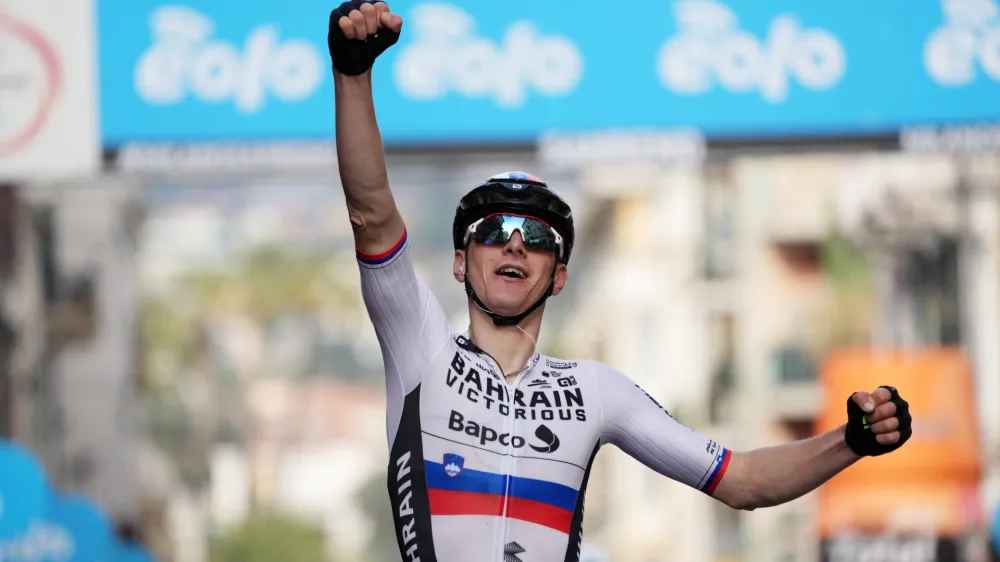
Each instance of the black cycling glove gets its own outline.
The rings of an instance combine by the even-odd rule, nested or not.
[[[351,11],[357,9],[364,3],[375,4],[375,0],[350,0],[343,3],[331,12],[329,23],[328,38],[328,44],[333,66],[342,74],[354,76],[362,74],[369,69],[380,54],[397,42],[400,34],[385,27],[379,28],[374,36],[370,36],[364,40],[348,39],[344,34],[339,25],[340,17],[347,17]]]
[[[852,395],[847,401],[847,410],[848,418],[845,439],[849,447],[857,454],[861,456],[877,456],[894,451],[903,445],[912,435],[911,425],[912,421],[907,402],[899,396],[895,387],[883,385],[878,388],[885,388],[890,391],[891,395],[890,401],[896,405],[895,417],[899,419],[899,428],[900,438],[896,443],[885,445],[878,443],[867,418],[868,414],[855,402]]]

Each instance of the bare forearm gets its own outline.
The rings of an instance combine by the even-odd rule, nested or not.
[[[370,72],[357,76],[346,76],[334,71],[334,79],[336,95],[336,135],[339,169],[348,208],[359,250],[379,253],[401,236],[403,226],[390,191],[381,137],[376,119],[372,93]]]
[[[758,449],[736,455],[733,460],[737,464],[731,467],[733,488],[722,492],[735,499],[730,505],[743,509],[775,506],[794,500],[812,491],[860,459],[846,444],[844,437],[845,426],[841,426],[824,434],[789,444]],[[720,488],[726,483],[724,478]]]

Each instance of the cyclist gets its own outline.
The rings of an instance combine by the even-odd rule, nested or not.
[[[440,304],[415,273],[406,228],[391,194],[373,102],[370,69],[376,57],[397,41],[403,21],[382,2],[353,0],[332,11],[328,40],[334,68],[337,144],[340,170],[361,273],[363,298],[381,346],[386,374],[387,428],[390,456],[387,482],[402,560],[471,562],[504,561],[538,562],[579,560],[585,492],[590,466],[601,445],[610,442],[658,473],[698,490],[734,508],[748,510],[781,504],[806,494],[863,456],[884,454],[901,446],[911,435],[909,406],[889,385],[848,397],[847,423],[837,430],[792,444],[738,453],[682,425],[625,375],[596,361],[547,358],[535,349],[547,298],[558,295],[565,285],[575,237],[573,216],[567,203],[541,179],[519,172],[500,173],[470,191],[459,202],[453,222],[454,276],[468,294],[470,326],[463,334],[452,334]]]

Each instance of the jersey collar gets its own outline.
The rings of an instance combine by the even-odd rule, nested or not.
[[[499,367],[498,362],[491,356],[474,343],[470,338],[470,332],[468,329],[462,333],[455,336],[455,341],[459,347],[466,350],[480,355],[484,355],[490,358]],[[529,371],[535,367],[541,358],[541,354],[536,350],[529,360],[526,367],[523,371]]]

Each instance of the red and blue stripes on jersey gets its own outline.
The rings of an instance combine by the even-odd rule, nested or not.
[[[717,455],[710,470],[709,475],[705,482],[700,489],[705,493],[709,495],[713,494],[716,488],[721,481],[728,467],[731,457],[731,451],[723,447],[721,452]]]
[[[402,236],[391,248],[384,252],[379,254],[366,254],[356,250],[357,259],[368,265],[380,265],[388,262],[398,255],[405,245],[407,238],[407,233],[405,228]]]
[[[467,469],[463,469],[454,476],[449,476],[442,464],[425,460],[426,479],[431,515],[480,515],[503,516],[506,498],[506,517],[541,525],[568,534],[577,502],[578,490],[568,486],[552,482]]]

